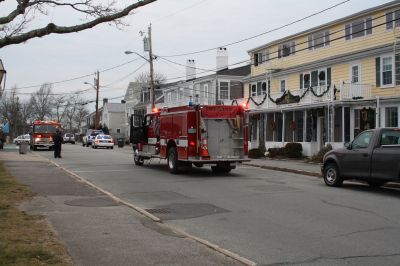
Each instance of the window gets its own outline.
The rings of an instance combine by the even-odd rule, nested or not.
[[[351,83],[359,83],[360,81],[360,65],[358,64],[356,64],[351,66]]]
[[[281,79],[279,85],[280,83],[280,90],[283,94],[286,90],[286,88],[287,84],[286,79]]]
[[[295,54],[295,41],[291,41],[280,45],[278,49],[278,58],[290,56],[290,55]]]
[[[329,31],[321,31],[323,32],[318,32],[308,36],[308,46],[309,50],[311,50],[321,48],[329,45],[330,44]]]
[[[255,84],[251,84],[251,96],[254,96],[265,95],[267,90],[266,82],[259,82]]]
[[[399,27],[400,25],[400,10],[396,10],[396,11],[386,13],[386,29],[389,30],[394,28],[394,26]]]
[[[117,134],[121,133],[121,129],[119,128],[117,128],[116,131],[116,133],[119,133]]]
[[[396,107],[388,107],[386,108],[385,109],[385,126],[388,127],[398,127],[398,108]]]
[[[258,52],[254,54],[254,65],[257,66],[260,64],[269,60],[269,51],[267,50],[259,52]]]
[[[394,75],[393,68],[393,56],[385,56],[381,57],[381,80],[382,86],[389,86],[393,85],[393,73]]]
[[[346,40],[348,40],[368,35],[372,34],[372,19],[373,18],[369,17],[367,18],[358,20],[351,23],[345,25],[345,30]]]
[[[257,96],[257,85],[256,84],[252,84],[251,87],[251,96]]]
[[[370,131],[366,132],[361,133],[356,139],[355,138],[352,144],[352,148],[357,149],[363,148],[367,148],[369,145],[371,140],[372,134],[372,132]]]
[[[220,82],[219,85],[219,99],[230,99],[229,96],[229,82]]]
[[[311,73],[309,72],[305,72],[307,73],[300,74],[300,89],[305,89],[310,87],[311,83]]]
[[[382,132],[380,144],[383,145],[395,145],[400,144],[400,131],[398,130],[386,130]]]
[[[167,102],[172,102],[172,94],[173,93],[169,92],[167,94]]]

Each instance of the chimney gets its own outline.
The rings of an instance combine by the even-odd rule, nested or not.
[[[108,98],[103,98],[103,107],[107,102],[108,104]]]
[[[186,65],[186,81],[188,80],[195,79],[196,77],[196,71],[195,60],[193,59],[188,59]]]
[[[217,71],[228,68],[228,55],[227,48],[223,47],[221,47],[217,49],[216,64]]]

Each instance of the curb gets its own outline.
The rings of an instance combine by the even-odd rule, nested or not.
[[[277,171],[286,172],[304,175],[316,177],[322,177],[322,175],[321,173],[313,172],[302,170],[287,168],[271,166],[262,165],[250,163],[243,163],[243,165],[245,165],[262,168],[265,169]]]
[[[206,240],[192,235],[174,227],[174,226],[167,224],[163,223],[161,219],[155,216],[143,209],[139,207],[125,201],[119,198],[113,194],[107,191],[88,181],[82,177],[61,166],[55,162],[47,158],[37,154],[33,152],[35,155],[43,158],[60,169],[64,171],[79,181],[88,185],[103,193],[111,198],[115,201],[124,205],[136,211],[155,222],[162,224],[167,227],[179,234],[187,238],[199,243],[224,255],[243,264],[247,266],[254,266],[258,264],[237,254],[221,247]]]

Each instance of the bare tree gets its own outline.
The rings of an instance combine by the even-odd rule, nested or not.
[[[30,103],[34,114],[34,119],[43,120],[47,118],[52,118],[53,100],[54,102],[53,97],[51,93],[52,89],[52,85],[48,83],[46,83],[41,86],[39,90],[35,92],[31,95]]]
[[[67,101],[66,96],[62,95],[64,96],[58,96],[53,98],[53,103],[54,113],[55,117],[58,122],[62,122],[65,117],[70,103]]]
[[[42,37],[51,34],[63,34],[77,32],[92,28],[103,23],[112,23],[118,27],[125,24],[120,20],[129,15],[133,10],[156,1],[157,0],[141,0],[121,8],[117,7],[117,1],[105,1],[85,0],[78,1],[70,0],[20,0],[13,2],[14,8],[8,15],[0,17],[0,48],[10,45],[22,43],[33,38]],[[43,17],[55,12],[59,10],[62,12],[68,11],[72,13],[70,17],[79,17],[81,22],[75,25],[67,26],[63,26],[57,25],[51,22],[46,25],[38,26],[38,21],[43,21]],[[6,4],[11,5],[10,1],[0,0],[0,10],[5,10]]]
[[[78,107],[78,106],[81,102],[79,95],[73,95],[67,100],[68,104],[68,105],[65,112],[66,122],[67,125],[69,130],[72,131],[74,128],[74,120]]]
[[[150,72],[143,72],[136,76],[135,81],[142,84],[150,84]],[[156,72],[152,75],[154,76],[154,81],[155,85],[157,85],[165,83],[166,79],[167,79],[165,75],[161,73]]]
[[[85,119],[88,114],[89,116],[89,112],[83,101],[81,100],[82,101],[78,102],[75,114],[73,118],[76,126],[77,132],[81,132],[82,124]]]
[[[0,110],[1,115],[2,113],[2,119],[6,120],[9,124],[10,132],[10,137],[12,138],[17,135],[19,134],[18,129],[19,125],[17,125],[21,122],[20,115],[20,107],[19,98],[20,97],[16,96],[16,92],[17,88],[13,87],[9,94],[7,93],[4,94],[4,97],[1,103]]]

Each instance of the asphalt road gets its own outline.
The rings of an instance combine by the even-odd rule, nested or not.
[[[39,151],[38,154],[55,161],[63,167],[122,199],[138,206],[157,216],[166,223],[193,235],[209,241],[261,265],[299,264],[314,265],[400,265],[400,190],[396,188],[386,188],[374,189],[360,183],[347,183],[341,188],[330,188],[325,186],[319,178],[243,166],[240,166],[229,174],[214,175],[209,167],[190,169],[178,175],[169,174],[164,161],[154,160],[141,167],[134,166],[130,149],[126,148],[110,150],[85,148],[79,145],[63,144],[62,159],[54,159],[51,152]]]

